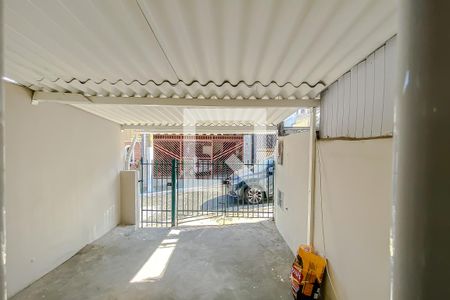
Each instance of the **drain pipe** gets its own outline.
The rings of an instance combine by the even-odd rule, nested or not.
[[[314,239],[314,208],[315,186],[315,171],[316,139],[316,110],[314,107],[310,109],[310,128],[309,151],[309,166],[308,189],[308,212],[307,235],[307,244],[313,247]]]
[[[0,300],[7,300],[6,281],[6,241],[5,218],[5,147],[5,141],[4,139],[5,131],[4,127],[5,123],[4,119],[5,113],[5,99],[4,94],[3,79],[0,79],[0,253]],[[3,24],[4,20],[3,13],[3,1],[0,0],[0,71],[3,78],[3,47],[4,43],[3,34]]]
[[[400,0],[398,10],[400,14],[398,67],[399,73],[399,91],[396,106],[394,134],[394,194],[392,211],[393,223],[391,238],[392,271],[391,292],[390,300],[429,299],[450,299],[450,289],[447,282],[450,275],[450,151],[450,92],[449,88],[450,56],[450,1],[442,0]]]

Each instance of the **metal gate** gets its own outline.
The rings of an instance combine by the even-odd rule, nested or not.
[[[171,161],[158,161],[146,162],[141,160],[140,177],[141,225],[145,227],[152,226],[160,227],[175,226],[182,222],[187,222],[193,218],[200,216],[220,216],[244,218],[273,218],[274,180],[274,169],[275,165],[273,159],[268,159],[252,164],[246,164],[239,162],[215,162],[199,160],[193,161],[179,161],[175,159]]]

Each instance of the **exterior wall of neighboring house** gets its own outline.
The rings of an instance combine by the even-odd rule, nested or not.
[[[123,154],[125,159],[128,152],[132,145],[135,136],[137,137],[133,153],[132,154],[130,164],[130,169],[137,169],[139,165],[139,162],[141,158],[141,150],[142,134],[139,129],[126,129],[121,132],[121,137],[123,148]]]
[[[15,85],[6,84],[6,194],[7,278],[9,295],[11,296],[65,261],[86,245],[106,233],[118,223],[120,206],[119,173],[122,164],[123,146],[121,142],[119,125],[110,122],[67,105],[55,104],[40,104],[36,106],[31,105],[31,91]]]
[[[314,245],[317,251],[328,258],[328,270],[333,286],[334,292],[328,277],[325,289],[325,299],[368,300],[389,299],[390,258],[389,251],[389,231],[391,218],[392,186],[392,138],[358,141],[318,141],[317,146],[316,175],[315,220]]]
[[[136,142],[135,145],[134,150],[131,157],[130,162],[130,169],[138,169],[140,160],[141,158],[141,142]],[[132,142],[128,142],[128,141],[123,143],[123,154],[125,159],[126,157],[126,156],[128,152],[132,146]]]
[[[228,157],[235,155],[239,160],[243,159],[243,135],[173,135],[158,134],[153,135],[154,157],[155,161],[169,161],[173,159],[193,161],[221,162],[226,161]]]
[[[153,136],[154,158],[157,161],[169,161],[174,158],[178,160],[182,160],[193,161],[193,160],[211,162],[225,162],[230,156],[235,156],[240,160],[246,163],[260,162],[268,157],[273,156],[276,142],[276,135],[270,134],[240,135],[242,134],[228,135],[199,135],[193,136],[158,134]]]
[[[279,142],[283,145],[283,164],[276,163],[275,190],[275,220],[277,228],[289,246],[293,253],[295,253],[299,245],[306,243],[307,211],[308,188],[309,140],[309,132],[294,134],[279,138]]]
[[[248,134],[243,136],[243,162],[246,163],[252,163],[254,157],[253,148],[253,139],[252,135]]]
[[[269,157],[273,157],[275,150],[277,136],[273,134],[255,134],[254,137],[254,153],[255,151],[254,158],[255,162],[260,162],[268,158]]]

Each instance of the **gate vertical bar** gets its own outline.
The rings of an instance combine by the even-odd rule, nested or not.
[[[145,183],[146,188],[145,195],[145,203],[147,211],[146,215],[147,221],[148,222],[149,218],[148,220],[149,209],[153,209],[153,207],[150,203],[149,205],[149,195],[151,200],[152,193],[151,195],[152,189],[151,184],[152,186],[152,180],[150,176],[150,169],[152,165],[150,163],[147,158],[145,164],[145,172],[146,176]],[[150,214],[153,218],[153,212],[150,212]],[[149,183],[150,181],[150,185],[149,187]],[[150,192],[150,196],[149,194]]]
[[[163,170],[162,166],[162,162],[158,164],[158,161],[155,161],[155,190],[155,204],[154,209],[152,206],[152,214],[153,214],[154,214],[154,218],[155,228],[158,224],[159,214],[160,209],[161,210],[159,205],[162,204],[162,195],[163,191],[160,182],[159,177],[160,179],[162,175],[158,175],[164,173],[160,170]],[[153,215],[152,215],[152,221],[153,219]],[[161,215],[162,217],[162,213],[161,211]]]
[[[176,219],[175,221],[176,215],[176,184],[177,176],[176,172],[177,168],[177,161],[176,159],[172,159],[172,168],[171,172],[172,178],[171,178],[172,183],[171,188],[172,188],[171,195],[171,225],[172,227],[176,226]]]
[[[271,173],[270,165],[270,161],[266,161],[267,165],[264,167],[267,175],[267,186],[266,190],[267,192],[266,196],[267,208],[267,217],[269,217],[269,210],[270,192],[270,178],[271,176],[270,171]],[[262,215],[265,216],[264,209],[264,203],[263,205],[263,211]],[[259,215],[258,217],[260,217]]]
[[[140,178],[139,182],[140,184],[141,208],[141,222],[140,227],[144,227],[144,204],[143,206],[144,200],[144,190],[143,186],[144,178],[143,179],[144,162],[143,158],[141,155],[140,173]]]
[[[425,299],[450,299],[450,289],[447,281],[450,275],[450,220],[449,216],[450,206],[449,196],[450,190],[449,180],[450,176],[450,103],[449,99],[450,41],[450,1],[438,0],[401,0],[399,8],[400,15],[397,96],[395,107],[394,138],[394,194],[392,210],[393,222],[391,241],[391,251],[393,266],[391,300]]]
[[[155,198],[154,191],[154,182],[155,174],[154,163],[153,161],[149,161],[147,165],[148,172],[151,174],[150,177],[151,178],[147,181],[151,182],[146,185],[150,184],[150,188],[149,190],[150,194],[149,196],[147,192],[147,210],[149,206],[153,211],[154,207],[154,196]],[[151,215],[151,221],[153,224],[153,217],[154,213],[152,210]]]
[[[224,198],[226,200],[222,201],[222,211],[223,217],[225,217],[227,216],[228,200],[228,196],[226,192],[225,187],[226,186],[222,185],[222,195],[225,195]],[[225,169],[225,163],[226,162],[222,161],[222,172],[227,172],[227,169]],[[225,178],[228,178],[228,176],[226,173]]]

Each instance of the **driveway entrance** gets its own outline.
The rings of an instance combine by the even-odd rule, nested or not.
[[[170,161],[156,161],[148,162],[141,160],[140,177],[141,227],[164,227],[175,226],[180,223],[185,222],[193,218],[208,217],[262,218],[273,219],[273,211],[275,164],[273,159],[267,159],[251,164],[245,164],[239,161],[230,160],[223,162],[195,161],[179,161],[174,159]]]

